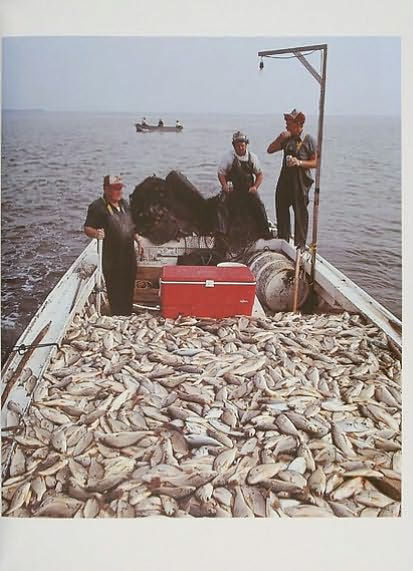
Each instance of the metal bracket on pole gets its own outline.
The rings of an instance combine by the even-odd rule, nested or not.
[[[313,76],[318,82],[320,85],[322,82],[322,78],[319,74],[314,68],[302,54],[300,51],[296,50],[292,50],[299,60]]]

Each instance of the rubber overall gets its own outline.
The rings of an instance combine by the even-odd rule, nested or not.
[[[301,160],[308,160],[314,153],[314,146],[312,138],[308,135],[301,140],[299,137],[290,137],[284,147],[284,153],[282,167],[276,188],[276,195],[275,200],[278,237],[288,241],[291,237],[290,206],[293,206],[294,216],[294,242],[296,247],[305,247],[308,229],[308,212],[307,207],[309,200],[309,191],[314,181],[310,174],[310,171],[301,167],[287,167],[286,158],[288,154]]]
[[[119,203],[119,210],[108,203],[102,197],[90,205],[85,225],[97,228],[105,228],[105,237],[103,241],[103,253],[102,258],[103,270],[110,307],[113,315],[130,315],[132,311],[133,296],[136,276],[136,256],[134,246],[134,238],[135,228],[127,204],[123,199]]]
[[[267,235],[268,231],[268,221],[264,205],[257,194],[249,192],[249,188],[254,185],[254,180],[253,165],[249,152],[247,161],[241,161],[235,156],[230,170],[226,179],[232,182],[234,190],[226,195],[226,199],[228,207],[230,220],[235,218],[239,213],[248,212],[254,221],[257,235],[263,237]]]

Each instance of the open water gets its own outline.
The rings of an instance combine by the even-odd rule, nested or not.
[[[265,115],[163,115],[164,123],[174,125],[177,118],[185,126],[182,133],[135,133],[134,122],[141,120],[141,116],[126,113],[22,112],[5,111],[2,115],[2,254],[2,359],[6,356],[46,296],[89,241],[82,230],[88,204],[101,193],[103,175],[111,173],[124,176],[126,197],[133,192],[134,187],[149,175],[166,176],[170,170],[180,170],[207,197],[220,190],[216,174],[217,166],[222,154],[231,148],[231,133],[239,129],[246,132],[250,140],[250,150],[257,154],[263,167],[264,181],[259,191],[270,218],[274,219],[274,189],[281,163],[281,153],[266,155],[266,146],[285,128],[281,117]],[[325,120],[321,180],[318,252],[397,316],[401,318],[401,148],[400,119],[396,117],[362,117],[326,116]],[[305,131],[316,136],[316,119],[309,117]],[[149,123],[157,122],[158,116],[146,114]],[[312,195],[311,191],[310,217],[312,213]]]

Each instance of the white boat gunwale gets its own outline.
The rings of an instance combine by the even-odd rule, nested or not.
[[[318,254],[316,254],[315,279],[316,287],[319,291],[320,287],[330,296],[332,300],[346,311],[361,313],[383,330],[386,334],[396,345],[400,350],[402,346],[402,322],[387,309],[343,273]],[[283,240],[281,246],[282,251],[289,257],[294,259],[295,253],[295,248],[289,243]],[[311,269],[311,264],[308,251],[303,257],[303,264],[307,275],[310,275]]]
[[[50,326],[42,339],[40,343],[51,343],[60,345],[62,339],[75,314],[84,306],[95,285],[97,264],[96,244],[90,242],[50,292],[29,323],[17,341],[15,347],[23,345],[30,346],[42,330],[50,323]],[[7,403],[12,399],[25,411],[31,399],[22,386],[18,385],[18,379],[12,379],[18,369],[20,364],[25,358],[26,352],[20,353],[14,349],[2,367],[2,377],[1,398],[2,404],[1,423],[2,427],[6,426]],[[55,345],[35,348],[24,367],[40,380],[50,361],[57,349]],[[79,272],[87,263],[92,271],[86,278]],[[13,385],[6,399],[4,397],[11,381],[13,381]]]

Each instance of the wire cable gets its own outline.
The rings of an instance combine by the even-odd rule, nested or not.
[[[259,57],[266,57],[272,59],[285,59],[298,58],[298,56],[297,55],[285,56],[265,55]],[[306,53],[300,51],[300,55],[307,56],[305,55],[309,55],[313,53],[318,50],[310,50],[312,51],[304,52]]]

